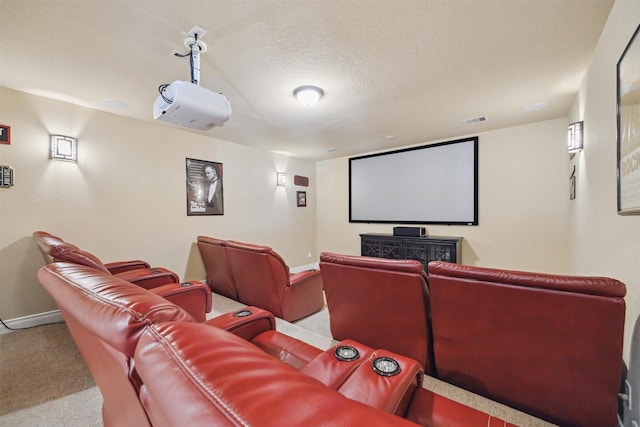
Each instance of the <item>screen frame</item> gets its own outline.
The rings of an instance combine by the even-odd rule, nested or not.
[[[478,173],[478,151],[479,139],[478,136],[476,136],[429,144],[425,144],[418,146],[353,157],[349,158],[349,223],[382,223],[405,224],[423,224],[446,225],[456,225],[475,226],[479,224],[479,209],[478,190],[479,186]],[[362,218],[354,219],[352,203],[353,203],[353,188],[352,173],[353,163],[360,160],[378,157],[390,156],[401,153],[422,150],[426,150],[449,145],[468,143],[473,142],[473,170],[472,174],[473,178],[473,218],[468,221],[450,220],[437,220],[426,218],[423,220],[410,220],[398,218],[386,219],[370,219]]]

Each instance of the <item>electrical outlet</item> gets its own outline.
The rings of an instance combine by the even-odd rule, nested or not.
[[[308,258],[311,258],[312,256],[312,254],[309,250],[308,254]]]

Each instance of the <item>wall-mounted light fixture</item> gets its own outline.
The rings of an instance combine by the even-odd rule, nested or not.
[[[285,186],[286,182],[286,173],[282,172],[277,172],[277,185],[280,186]]]
[[[296,88],[293,93],[294,95],[302,105],[309,107],[314,105],[323,97],[324,93],[322,89],[318,87],[314,86],[301,86]]]
[[[568,126],[568,137],[567,135],[568,151],[570,153],[575,153],[581,151],[583,148],[583,121],[573,123]]]
[[[50,135],[50,158],[53,159],[63,160],[77,162],[77,140],[71,137],[59,135]]]

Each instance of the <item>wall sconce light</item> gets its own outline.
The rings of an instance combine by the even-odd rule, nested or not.
[[[583,148],[583,121],[573,123],[568,126],[568,135],[567,140],[569,153],[575,153],[581,151]]]
[[[286,173],[282,172],[277,172],[277,186],[285,186],[286,182]]]
[[[296,88],[293,93],[294,95],[302,105],[309,107],[314,105],[323,97],[324,93],[322,89],[318,87],[314,86],[301,86]]]
[[[59,135],[50,135],[50,158],[53,159],[63,160],[77,162],[77,140],[71,137]]]

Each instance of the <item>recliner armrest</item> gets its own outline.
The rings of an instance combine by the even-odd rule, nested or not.
[[[211,311],[212,303],[212,296],[210,288],[205,283],[194,281],[193,282],[177,283],[171,283],[148,289],[151,292],[161,296],[171,302],[180,307],[192,315],[197,322],[205,322],[207,313]]]
[[[321,273],[319,269],[312,270],[307,270],[295,273],[289,273],[289,281],[291,286],[294,286],[299,283],[309,280],[315,281],[316,280],[321,280]]]
[[[116,274],[131,270],[140,269],[150,268],[150,264],[142,260],[131,260],[127,261],[117,261],[104,264],[111,274]]]
[[[287,335],[275,330],[267,331],[256,336],[251,342],[268,354],[297,369],[301,369],[312,360],[316,358],[323,351],[315,347],[293,337]]]
[[[154,267],[149,268],[130,270],[116,274],[116,276],[146,289],[151,289],[160,286],[173,283],[179,283],[180,281],[178,275],[170,270],[162,267]]]
[[[223,314],[203,322],[208,325],[217,327],[228,331],[248,341],[250,341],[260,334],[270,330],[275,330],[276,327],[275,318],[272,313],[254,306],[248,306],[244,308],[233,312]]]
[[[381,349],[370,354],[366,360],[361,363],[339,388],[339,392],[349,398],[399,416],[404,417],[416,389],[422,386],[424,372],[418,361]],[[375,362],[379,359],[390,359],[396,362],[397,372],[391,374],[385,371],[377,372],[374,369]]]

